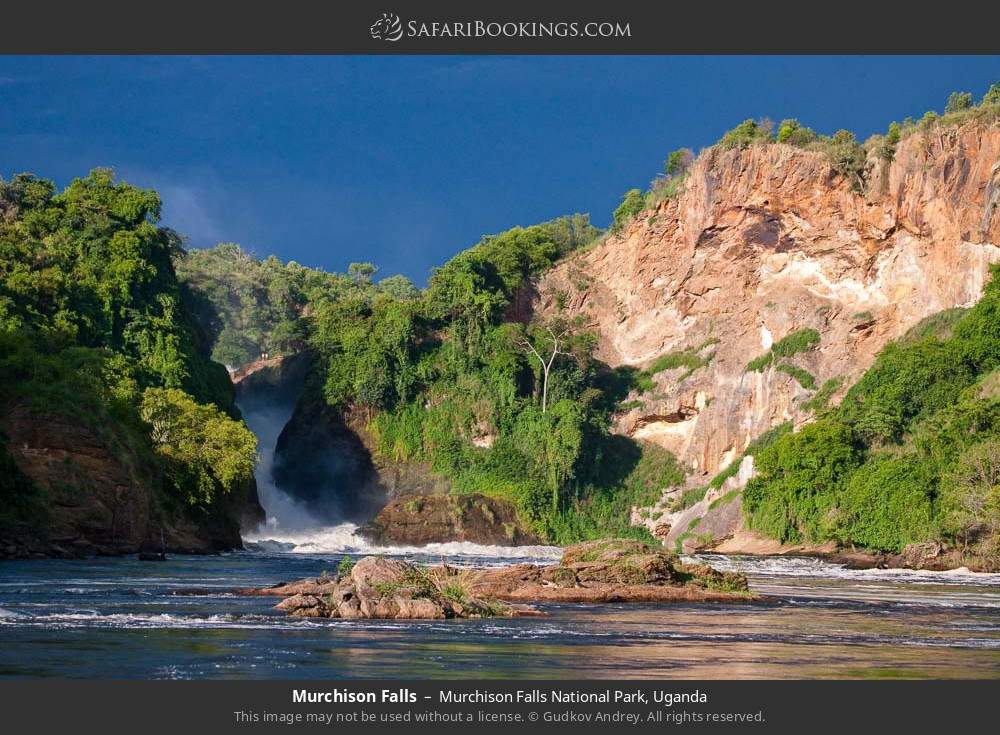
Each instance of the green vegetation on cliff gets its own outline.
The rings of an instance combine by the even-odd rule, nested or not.
[[[820,335],[816,330],[809,328],[804,328],[791,333],[772,345],[770,349],[747,364],[745,372],[760,372],[767,368],[777,359],[783,357],[788,358],[805,351],[815,349],[820,341]],[[789,371],[794,376],[793,371]]]
[[[756,457],[758,474],[745,489],[744,510],[750,527],[786,542],[835,540],[879,550],[899,551],[909,543],[943,539],[987,556],[998,555],[997,532],[1000,523],[1000,406],[997,371],[1000,366],[1000,272],[996,267],[980,302],[969,311],[953,310],[924,322],[899,341],[885,346],[873,365],[849,391],[841,403],[795,433],[785,435]]]
[[[450,478],[453,492],[476,493],[512,501],[531,530],[554,542],[618,533],[643,534],[629,526],[629,505],[651,501],[661,489],[682,479],[671,455],[609,434],[610,414],[619,399],[615,375],[591,356],[595,339],[577,325],[559,321],[522,323],[518,313],[518,296],[533,280],[562,256],[591,241],[598,234],[585,216],[578,215],[487,237],[435,271],[420,299],[400,299],[383,291],[357,290],[342,298],[320,299],[315,305],[311,343],[323,362],[323,394],[330,404],[366,416],[379,453],[390,460],[427,462],[437,474]]]
[[[208,359],[205,339],[192,315],[190,294],[177,282],[172,261],[182,253],[177,234],[157,225],[161,203],[156,193],[116,181],[110,171],[99,169],[57,193],[52,182],[24,173],[0,184],[0,417],[16,404],[24,404],[37,414],[63,414],[93,427],[98,435],[112,431],[144,445],[151,456],[154,444],[150,425],[139,409],[166,390],[176,409],[157,414],[158,433],[182,431],[187,412],[212,414],[212,423],[199,427],[202,453],[215,446],[209,462],[218,468],[209,480],[203,477],[204,467],[179,453],[168,464],[182,470],[173,484],[180,498],[203,505],[251,477],[255,453],[253,438],[236,418],[231,385],[224,367]],[[3,486],[5,510],[18,507],[34,492],[20,474]],[[5,449],[0,462],[10,463]]]
[[[845,178],[856,191],[863,192],[868,189],[873,168],[869,163],[872,157],[892,162],[899,142],[912,134],[928,135],[942,128],[976,120],[986,123],[1000,119],[1000,81],[991,85],[977,105],[971,92],[954,92],[947,98],[943,114],[929,110],[918,121],[908,117],[901,123],[891,122],[884,135],[874,135],[861,143],[850,130],[841,129],[829,135],[819,133],[793,118],[784,119],[777,127],[767,118],[746,120],[724,133],[712,149],[723,151],[743,150],[753,146],[777,144],[790,145],[820,154],[825,158],[833,170]],[[637,188],[627,191],[613,214],[612,232],[617,233],[641,214],[665,200],[674,198],[683,191],[688,170],[696,158],[690,150],[682,148],[669,154],[664,167],[665,173],[654,179],[646,193]]]

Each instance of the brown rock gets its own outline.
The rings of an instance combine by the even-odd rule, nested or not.
[[[901,565],[908,568],[925,568],[931,561],[940,557],[944,551],[943,545],[936,541],[928,541],[928,542],[908,544],[902,551],[899,557]]]
[[[28,401],[0,407],[0,432],[4,437],[0,450],[9,454],[17,468],[45,497],[45,513],[37,513],[30,521],[5,527],[0,556],[77,558],[94,554],[132,554],[142,552],[210,553],[242,548],[238,518],[242,516],[256,517],[260,509],[253,481],[235,490],[210,511],[195,519],[181,511],[170,511],[162,499],[166,491],[153,459],[119,423],[107,417],[93,417],[89,422],[52,412],[41,412]]]
[[[477,494],[456,495],[409,495],[401,497],[385,506],[373,521],[360,529],[360,533],[375,543],[385,545],[420,545],[454,541],[464,541],[482,544],[508,546],[541,543],[535,535],[524,529],[513,504],[499,499],[490,498]]]
[[[275,609],[287,612],[291,612],[301,614],[303,610],[317,608],[320,604],[320,600],[315,596],[303,594],[296,594],[283,600],[275,606]]]
[[[844,382],[833,402],[870,366],[879,350],[927,316],[952,307],[970,305],[978,299],[991,262],[1000,260],[1000,215],[994,205],[1000,198],[1000,124],[973,121],[903,138],[891,163],[872,159],[867,191],[859,193],[850,181],[834,172],[824,155],[782,144],[751,146],[744,150],[708,149],[691,167],[682,194],[641,213],[619,233],[558,263],[537,285],[532,312],[535,317],[581,318],[599,338],[598,357],[611,366],[646,367],[661,355],[683,349],[697,350],[708,364],[688,374],[683,368],[655,374],[655,389],[634,398],[642,404],[616,417],[615,431],[670,449],[692,472],[691,485],[702,484],[740,455],[749,442],[780,422],[802,423],[813,415],[802,404],[814,393],[774,367],[746,373],[747,363],[786,335],[803,328],[815,329],[822,339],[818,348],[792,357],[794,364],[814,375],[817,385],[837,376]],[[687,531],[685,523],[671,522],[670,541]],[[737,531],[741,520],[735,514],[722,537]],[[659,520],[646,519],[651,530]]]
[[[334,590],[324,595],[296,592],[275,607],[292,615],[319,617],[403,619],[433,619],[537,614],[534,609],[500,603],[504,601],[601,602],[741,601],[754,599],[742,574],[720,572],[703,565],[682,565],[666,550],[633,540],[612,539],[569,546],[560,564],[541,567],[527,563],[479,570],[459,570],[445,566],[422,569],[401,561],[369,556],[356,563],[350,576],[334,583]],[[279,590],[315,590],[319,586],[314,578],[244,593],[273,595]]]
[[[350,577],[356,587],[377,587],[383,585],[403,584],[408,573],[412,571],[414,567],[403,562],[382,557],[365,557],[356,563],[352,569]]]

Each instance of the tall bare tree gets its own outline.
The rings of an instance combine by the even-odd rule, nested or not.
[[[551,342],[551,352],[547,351],[548,355],[547,359],[538,351],[528,335],[517,340],[518,345],[529,351],[537,358],[541,366],[543,375],[542,402],[542,413],[546,412],[549,379],[554,362],[558,355],[572,355],[560,349],[560,342],[567,333],[569,329],[562,329],[546,326],[545,328],[548,333],[547,341]]]

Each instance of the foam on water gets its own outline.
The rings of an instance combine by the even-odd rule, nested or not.
[[[952,570],[940,571],[901,569],[851,569],[841,565],[810,557],[770,556],[730,556],[719,554],[701,554],[695,559],[724,571],[739,571],[747,574],[770,577],[819,578],[873,582],[881,581],[920,584],[951,584],[969,586],[1000,587],[1000,574],[973,572],[964,567]]]
[[[383,546],[372,544],[357,533],[358,525],[351,523],[343,523],[336,526],[276,533],[267,528],[243,537],[248,550],[269,553],[289,553],[315,555],[330,554],[367,554],[441,556],[450,558],[459,557],[487,558],[506,561],[514,559],[547,562],[557,561],[562,555],[562,548],[551,546],[524,546],[510,547],[462,542],[434,543],[423,546]]]

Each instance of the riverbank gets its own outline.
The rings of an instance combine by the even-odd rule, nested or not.
[[[739,531],[706,551],[719,554],[764,557],[810,557],[853,569],[892,569],[922,571],[939,571],[966,570],[979,573],[1000,573],[1000,564],[997,559],[965,554],[959,549],[949,548],[936,541],[908,545],[898,554],[868,550],[861,548],[845,548],[831,542],[824,544],[785,544],[749,531]]]

